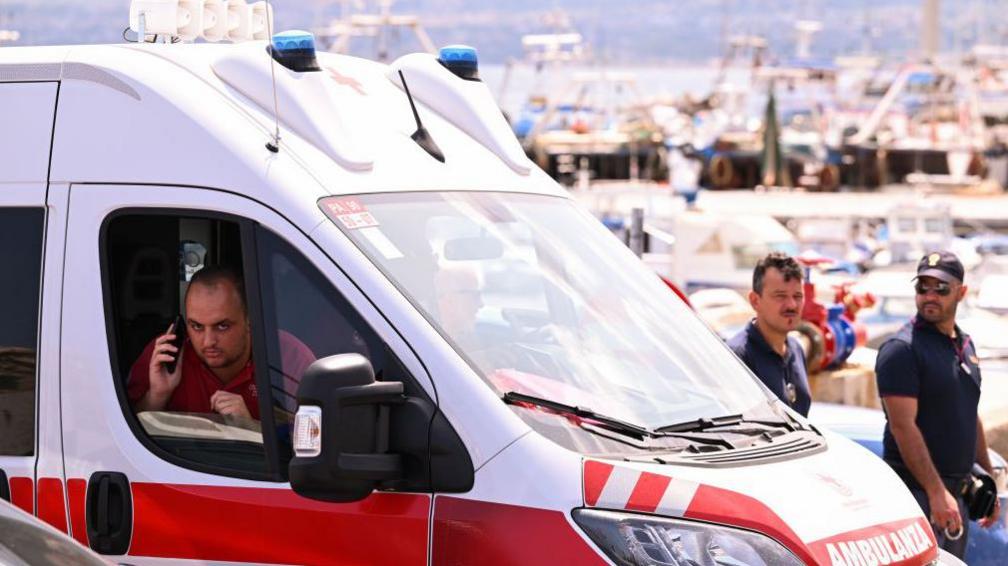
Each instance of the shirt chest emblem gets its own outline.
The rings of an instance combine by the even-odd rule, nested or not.
[[[785,392],[787,399],[788,403],[793,406],[797,400],[797,391],[796,386],[792,383],[789,382],[785,384]]]

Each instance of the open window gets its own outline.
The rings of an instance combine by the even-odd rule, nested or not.
[[[291,434],[297,390],[305,369],[318,358],[354,352],[368,358],[378,380],[403,381],[407,394],[430,400],[382,339],[319,270],[298,249],[271,230],[241,218],[184,211],[119,211],[107,220],[102,234],[106,306],[114,374],[124,411],[136,434],[155,454],[180,465],[206,472],[254,479],[285,480],[292,449]],[[166,332],[179,313],[185,317],[188,335],[183,357],[179,391],[198,375],[208,384],[201,393],[203,402],[222,384],[214,381],[213,363],[201,349],[202,339],[194,324],[213,324],[216,320],[199,320],[193,315],[195,295],[205,273],[225,267],[240,277],[244,289],[248,334],[248,379],[239,391],[250,409],[250,418],[219,413],[214,406],[172,397],[166,406],[150,409],[139,402],[137,379],[148,384],[152,381],[151,343]],[[408,459],[426,481],[427,428],[415,428],[403,450],[417,456]]]
[[[106,302],[114,364],[114,374],[124,409],[140,438],[157,453],[183,465],[205,471],[252,477],[272,476],[258,412],[259,396],[252,346],[255,325],[250,318],[246,300],[238,302],[242,308],[220,311],[231,303],[213,304],[214,320],[196,320],[187,311],[186,294],[195,275],[208,267],[231,272],[237,277],[237,296],[245,296],[246,254],[243,232],[248,232],[247,222],[227,217],[157,211],[123,211],[107,220],[104,232]],[[163,407],[143,407],[145,397],[155,377],[151,361],[155,340],[166,333],[179,314],[185,319],[187,336],[182,346],[183,355],[179,365],[180,380]],[[251,414],[247,416],[217,413],[209,401],[219,388],[239,396]],[[197,332],[211,332],[205,325],[221,328],[218,312],[228,312],[229,340],[225,343],[197,347]],[[221,363],[204,359],[204,347],[232,361],[231,366],[243,368],[221,382]],[[228,297],[223,291],[213,297]]]

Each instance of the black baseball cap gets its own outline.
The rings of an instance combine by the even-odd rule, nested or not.
[[[930,252],[922,257],[918,264],[916,277],[933,277],[946,282],[957,282],[961,283],[964,279],[964,267],[956,255],[948,251],[938,251]]]

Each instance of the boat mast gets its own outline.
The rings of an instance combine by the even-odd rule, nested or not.
[[[347,54],[352,37],[370,37],[375,39],[376,60],[384,62],[389,61],[389,39],[392,33],[404,28],[412,32],[420,45],[426,52],[435,55],[439,52],[416,15],[397,15],[392,12],[393,0],[377,0],[378,13],[353,13],[353,8],[363,8],[363,2],[352,0],[342,0],[341,5],[341,17],[333,21],[328,25],[314,31],[316,37],[328,51]]]
[[[940,49],[940,25],[939,21],[940,7],[940,0],[923,0],[922,27],[922,55],[925,60],[934,61]]]

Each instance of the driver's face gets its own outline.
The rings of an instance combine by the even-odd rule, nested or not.
[[[186,298],[186,317],[188,337],[198,357],[211,369],[218,369],[246,363],[250,355],[250,329],[247,315],[242,305],[240,295],[233,285],[227,282],[221,282],[213,285],[196,284],[189,288]]]

